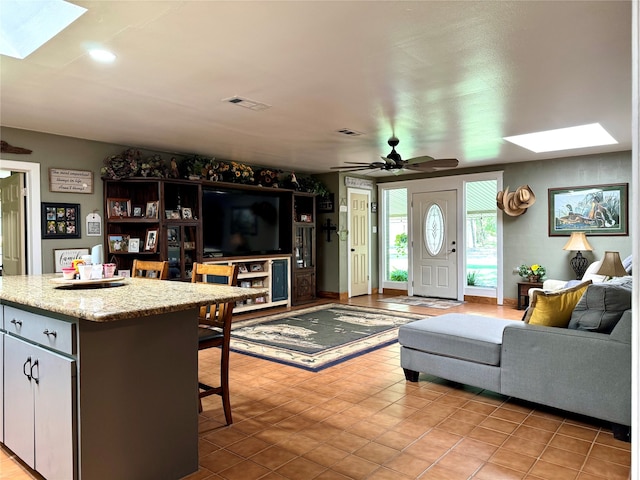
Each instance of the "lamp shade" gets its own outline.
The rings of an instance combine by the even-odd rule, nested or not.
[[[591,246],[587,240],[586,236],[584,232],[573,232],[570,237],[568,241],[563,248],[563,250],[574,251],[591,251],[593,250]]]
[[[610,277],[619,277],[627,275],[627,273],[622,263],[618,252],[605,251],[601,266],[597,273],[599,275],[604,275]]]

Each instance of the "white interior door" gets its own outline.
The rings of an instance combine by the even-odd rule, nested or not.
[[[23,193],[24,189],[24,173],[18,172],[6,178],[0,179],[0,189],[1,201],[2,255],[3,275],[20,275],[25,273],[25,240],[24,236],[25,214],[25,205]]]
[[[370,293],[369,254],[369,202],[370,196],[369,192],[362,193],[349,190],[348,196],[350,220],[349,236],[350,240],[350,287],[349,297],[353,296],[366,295]]]
[[[457,259],[456,198],[457,192],[453,190],[437,192],[417,193],[412,195],[412,262],[413,294],[419,296],[457,299]]]

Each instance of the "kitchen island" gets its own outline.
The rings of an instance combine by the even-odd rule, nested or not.
[[[200,305],[256,298],[265,294],[264,289],[255,289],[130,278],[111,284],[65,286],[54,283],[55,275],[0,277],[0,301],[2,305],[0,324],[0,369],[5,373],[0,395],[2,443],[47,479],[178,479],[198,469],[197,429],[198,396],[197,313]]]

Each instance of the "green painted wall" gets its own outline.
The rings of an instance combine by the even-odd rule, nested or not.
[[[500,166],[503,171],[504,185],[513,189],[522,184],[529,184],[537,196],[536,204],[520,217],[504,217],[504,262],[505,298],[516,298],[515,284],[519,277],[511,271],[522,263],[542,263],[547,269],[547,277],[569,279],[574,277],[568,261],[575,254],[561,250],[567,237],[549,237],[547,229],[548,208],[547,189],[551,187],[564,187],[628,182],[631,177],[631,151],[509,164]],[[99,172],[105,157],[121,152],[130,146],[112,144],[1,127],[0,137],[12,145],[34,150],[31,155],[2,154],[2,159],[41,163],[41,200],[47,202],[80,203],[82,218],[94,211],[103,212],[102,183]],[[317,287],[319,292],[344,293],[348,291],[347,263],[348,255],[348,239],[343,240],[335,233],[331,233],[331,242],[327,241],[322,227],[328,219],[341,230],[348,230],[347,214],[339,212],[340,204],[347,205],[347,189],[343,182],[346,174],[336,172],[317,176],[335,196],[335,212],[317,214],[318,235],[317,240]],[[90,170],[95,171],[94,194],[71,194],[50,192],[48,175],[50,167]],[[593,236],[588,238],[595,250],[584,255],[591,260],[600,258],[605,250],[618,250],[623,258],[631,253],[631,236]],[[89,247],[100,242],[94,237],[85,237],[79,239],[42,241],[42,268],[45,273],[53,271],[53,248]],[[372,288],[378,288],[378,233],[372,233]],[[495,170],[495,166],[456,170],[455,175]],[[427,175],[378,178],[378,183],[419,178]],[[142,149],[143,157],[158,153],[168,160],[173,155]],[[629,204],[629,226],[637,213],[633,206]],[[378,226],[378,214],[371,213],[371,226]],[[372,201],[377,202],[377,188],[372,189]],[[450,175],[455,172],[438,172],[437,176]]]

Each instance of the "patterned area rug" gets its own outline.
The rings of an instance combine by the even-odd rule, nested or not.
[[[335,304],[329,304],[238,322],[232,329],[231,350],[312,371],[318,371],[346,360],[397,341],[398,326],[426,316],[422,315]]]
[[[409,296],[399,296],[386,299],[377,300],[382,302],[424,307],[442,309],[446,309],[463,304],[464,302],[453,300],[429,297]]]

